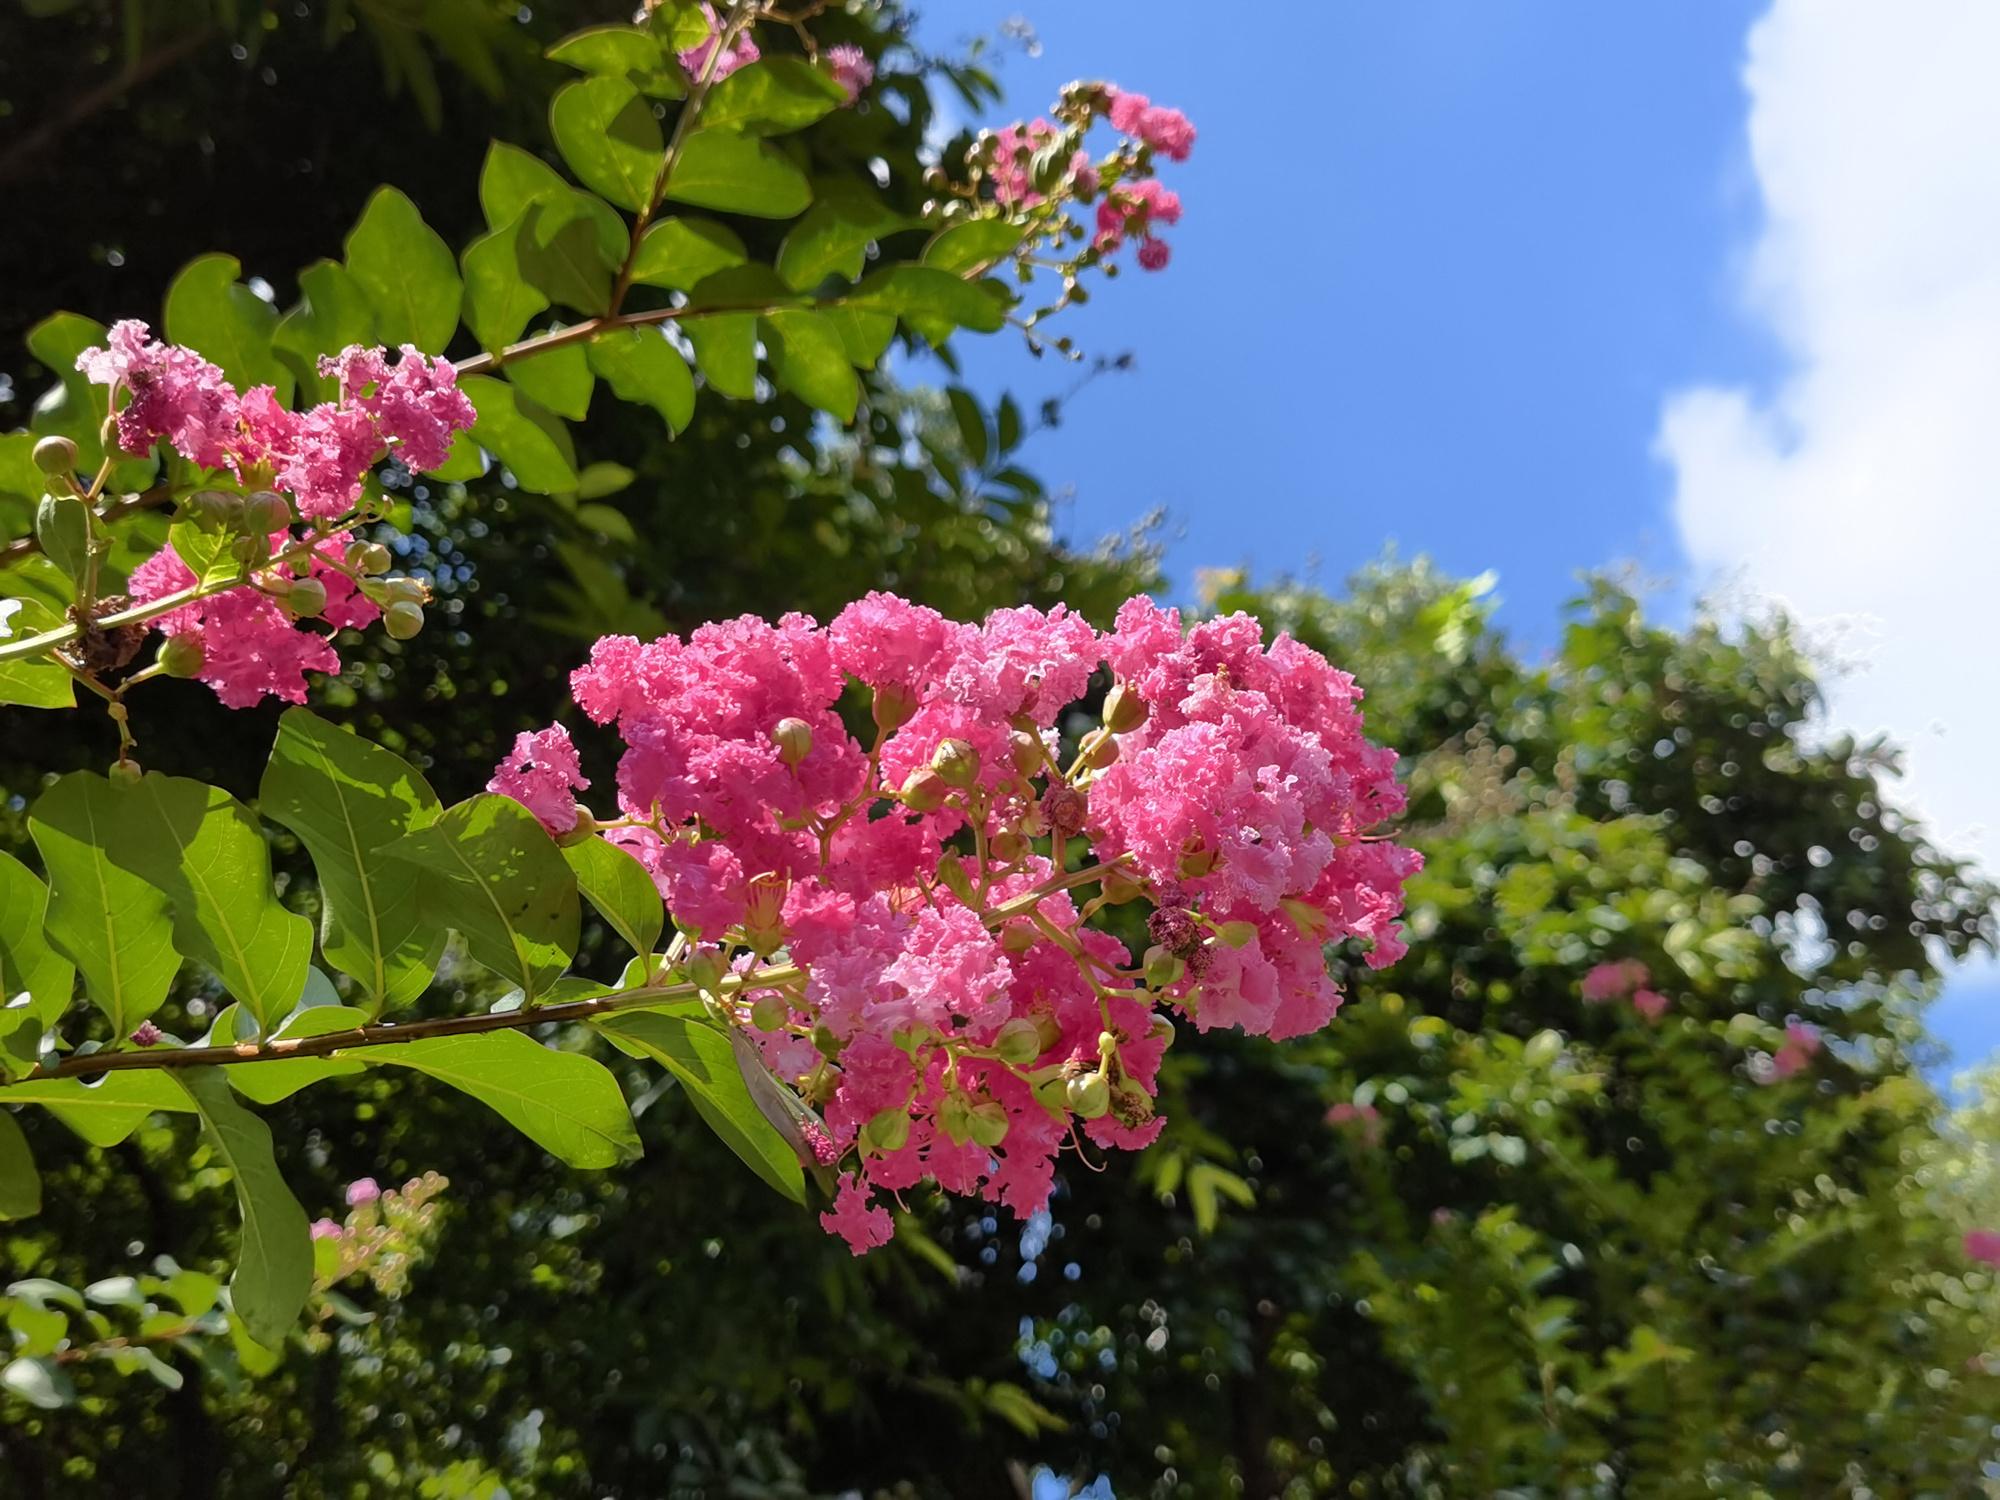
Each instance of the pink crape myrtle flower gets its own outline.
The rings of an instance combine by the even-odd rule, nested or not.
[[[1134,599],[1108,634],[1064,607],[1002,609],[971,625],[882,592],[851,603],[827,627],[804,615],[715,621],[681,637],[600,639],[570,681],[579,708],[618,737],[617,808],[601,835],[627,849],[652,876],[694,960],[735,970],[726,1007],[776,1082],[797,1089],[804,1121],[795,1137],[804,1164],[840,1178],[822,1224],[860,1254],[890,1237],[894,1196],[925,1183],[1032,1215],[1047,1203],[1060,1153],[1075,1139],[1106,1149],[1142,1150],[1164,1126],[1152,1103],[1175,1012],[1201,1029],[1233,1027],[1277,1039],[1328,1025],[1342,999],[1327,970],[1327,946],[1350,942],[1377,967],[1401,955],[1402,888],[1422,859],[1374,830],[1404,806],[1392,754],[1366,741],[1353,679],[1287,635],[1269,641],[1247,616],[1184,627],[1177,613]],[[490,786],[526,804],[551,832],[575,832],[583,782],[568,735],[553,729],[523,735]],[[1072,868],[1082,849],[1086,881],[1113,867],[1153,906],[1144,954],[1087,923]],[[1118,684],[1090,753],[1063,770],[1058,733],[1110,668]],[[858,739],[842,703],[875,721]]]
[[[1771,1073],[1774,1080],[1787,1079],[1804,1070],[1822,1049],[1822,1040],[1820,1030],[1810,1023],[1791,1021],[1786,1025],[1786,1039],[1771,1058]]]
[[[699,44],[678,54],[678,58],[684,70],[693,78],[702,78],[721,41],[721,23],[712,5],[705,2],[702,7],[709,25],[709,35]],[[761,53],[746,27],[738,33],[727,49],[715,61],[710,78],[718,83],[743,67],[759,60]]]
[[[1588,1003],[1600,1003],[1626,997],[1649,982],[1650,976],[1647,966],[1636,960],[1626,959],[1596,965],[1586,972],[1580,987],[1582,998]]]
[[[1631,1002],[1635,1010],[1649,1022],[1658,1022],[1670,1007],[1670,1002],[1667,996],[1657,991],[1642,988],[1634,992],[1631,997]]]
[[[344,1232],[342,1224],[328,1217],[321,1217],[313,1222],[310,1228],[310,1238],[315,1241],[340,1238]]]
[[[1196,137],[1195,128],[1181,111],[1152,105],[1146,95],[1110,89],[1109,119],[1114,129],[1145,144],[1176,162],[1187,161]]]
[[[833,80],[842,90],[849,105],[855,103],[861,94],[873,81],[875,74],[874,64],[860,47],[852,44],[840,44],[826,49],[826,61]]]
[[[348,1185],[345,1191],[345,1201],[348,1207],[355,1208],[376,1202],[381,1196],[381,1189],[376,1180],[371,1177],[363,1177],[355,1180]]]
[[[111,387],[114,403],[121,392],[126,399],[117,414],[118,445],[127,454],[145,454],[164,438],[186,458],[203,467],[220,467],[237,424],[237,396],[219,368],[193,351],[153,340],[145,322],[124,319],[110,328],[105,346],[85,350],[75,365],[91,382]]]
[[[1964,1253],[1971,1259],[1991,1266],[2000,1267],[2000,1230],[1989,1228],[1976,1228],[1966,1232],[1963,1239]]]
[[[587,789],[591,783],[582,773],[578,754],[568,732],[559,725],[537,732],[522,732],[517,736],[511,751],[485,789],[512,798],[527,808],[553,837],[570,833],[579,821],[575,791]]]

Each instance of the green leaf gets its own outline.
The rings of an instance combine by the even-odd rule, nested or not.
[[[338,379],[318,374],[317,359],[356,344],[371,345],[378,342],[375,312],[363,287],[340,262],[322,259],[299,274],[302,300],[281,318],[272,337],[273,347],[297,378],[301,392],[314,401],[333,400],[338,394]]]
[[[411,343],[427,354],[441,354],[458,326],[462,288],[455,259],[446,243],[429,227],[408,197],[391,186],[377,188],[345,243],[346,265],[375,308],[378,338],[389,346]]]
[[[89,506],[77,495],[49,493],[41,497],[36,506],[34,533],[44,555],[81,589],[90,565],[91,520]]]
[[[144,795],[137,787],[115,786],[95,772],[71,772],[45,791],[29,811],[29,831],[39,849],[50,892],[45,928],[50,942],[77,966],[91,1000],[108,1016],[113,1036],[121,1040],[160,1006],[180,965],[165,893],[113,859],[108,851],[118,829],[145,811]]]
[[[11,1038],[18,1032],[27,1032],[22,1045],[10,1049],[25,1061],[33,1058],[40,1034],[62,1014],[70,999],[74,982],[74,967],[50,945],[42,929],[48,901],[47,887],[23,863],[0,851],[0,1037]]]
[[[593,316],[608,312],[613,278],[626,244],[623,222],[604,201],[565,187],[562,192],[529,205],[517,231],[516,255],[524,278],[553,302]],[[612,244],[607,250],[606,218],[610,221]]]
[[[648,1011],[613,1016],[595,1023],[606,1034],[638,1047],[662,1064],[679,1080],[705,1122],[759,1177],[795,1203],[804,1203],[803,1171],[798,1154],[759,1109],[751,1095],[728,1038],[719,1029],[701,1020]]]
[[[0,703],[37,708],[58,708],[74,706],[74,680],[63,667],[46,657],[0,662]],[[0,598],[0,641],[27,639],[62,626],[62,618],[39,599]]]
[[[421,774],[395,754],[334,726],[301,706],[286,710],[259,791],[260,809],[299,837],[312,857],[322,899],[321,948],[327,962],[360,983],[373,1013],[415,999],[428,985],[435,966],[435,943],[418,918],[416,891],[422,873],[406,862],[385,857],[386,847],[435,819],[442,804]]]
[[[508,360],[502,371],[521,393],[559,416],[580,421],[587,416],[594,383],[592,363],[581,343],[557,346],[531,355]]]
[[[982,466],[986,462],[989,444],[989,433],[985,415],[974,397],[962,387],[954,386],[948,389],[947,396],[969,460],[974,467]]]
[[[293,374],[273,349],[273,340],[278,322],[277,310],[238,280],[242,268],[236,257],[212,252],[192,260],[175,276],[166,293],[164,324],[167,340],[192,348],[217,364],[240,392],[265,384],[273,386],[279,403],[289,404],[293,390]]]
[[[873,369],[894,337],[896,320],[892,314],[836,305],[822,309],[821,315],[838,334],[849,362],[860,368]]]
[[[551,166],[529,152],[505,142],[492,141],[483,163],[478,188],[482,210],[489,229],[498,231],[518,222],[527,208],[535,202],[575,191]]]
[[[926,266],[901,265],[872,274],[859,284],[848,300],[850,305],[893,313],[934,345],[942,342],[957,327],[983,333],[996,331],[1005,325],[1005,310],[989,293],[953,274]]]
[[[468,246],[462,257],[465,308],[463,319],[483,348],[496,352],[515,340],[531,318],[549,306],[549,299],[524,277],[518,246],[526,231],[525,219],[490,232]]]
[[[675,99],[685,96],[687,86],[676,64],[666,56],[659,39],[646,29],[621,25],[608,25],[589,28],[569,35],[547,49],[548,58],[586,73],[626,79],[641,91],[658,98]]]
[[[635,472],[624,465],[609,461],[599,461],[586,466],[579,475],[576,493],[581,500],[591,500],[618,493],[630,486],[636,478]]]
[[[783,309],[765,316],[766,346],[775,380],[783,387],[844,423],[853,420],[860,396],[860,383],[849,362],[839,331],[819,313],[805,309]]]
[[[698,129],[686,138],[667,187],[666,198],[702,207],[771,219],[787,219],[804,211],[813,199],[807,177],[783,155],[765,143],[726,130]]]
[[[689,292],[710,274],[745,264],[747,256],[741,239],[726,226],[707,220],[669,216],[650,225],[642,237],[630,270],[633,282]]]
[[[637,211],[647,207],[664,158],[664,141],[652,108],[631,84],[621,78],[596,76],[567,84],[555,95],[550,107],[550,128],[560,152],[580,181],[616,206]]]
[[[846,102],[846,93],[830,75],[800,56],[769,56],[736,70],[711,89],[701,117],[704,129],[734,129],[750,135],[769,135],[795,131],[816,122]]]
[[[781,277],[792,287],[810,291],[832,274],[854,279],[862,273],[867,246],[897,232],[915,227],[922,221],[891,211],[878,192],[848,177],[814,182],[814,203],[788,234],[779,251],[776,266]]]
[[[311,923],[280,905],[273,889],[269,853],[263,832],[251,812],[223,790],[195,780],[150,772],[123,799],[126,812],[108,838],[110,860],[166,894],[171,911],[174,947],[212,968],[228,991],[264,1029],[289,1012],[305,986],[312,946]]]
[[[36,401],[29,424],[36,435],[59,434],[68,436],[78,445],[80,469],[93,472],[105,455],[99,432],[109,409],[109,388],[91,383],[76,367],[77,357],[87,349],[105,345],[108,335],[103,325],[74,313],[57,312],[33,327],[26,336],[27,350],[60,382],[56,390]],[[157,472],[157,462],[149,456],[116,462],[108,486],[113,490],[142,490]]]
[[[519,1031],[503,1031],[424,1039],[369,1051],[371,1062],[412,1068],[480,1100],[552,1155],[575,1168],[604,1168],[640,1157],[641,1148],[628,1106],[611,1072],[582,1054],[546,1048]]]
[[[995,264],[1011,255],[1024,237],[1026,226],[999,219],[975,219],[948,227],[933,237],[922,252],[922,264],[956,275]]]
[[[598,836],[562,847],[563,855],[576,876],[581,891],[617,933],[639,955],[651,955],[664,926],[663,901],[649,873],[628,851]]]
[[[41,1180],[24,1133],[10,1111],[0,1110],[0,1220],[12,1220],[32,1217],[40,1212],[42,1204]]]
[[[508,384],[488,377],[466,377],[458,383],[479,414],[471,436],[511,469],[521,487],[535,493],[554,494],[573,490],[577,481],[573,450],[567,431],[556,417]]]
[[[364,1072],[369,1053],[359,1052],[347,1057],[312,1057],[234,1065],[225,1070],[238,1093],[258,1104],[274,1104],[326,1078]],[[296,1012],[274,1035],[273,1040],[304,1038],[352,1029],[366,1023],[371,1017],[357,1008],[339,1005],[313,1005]]]
[[[624,400],[645,404],[657,410],[675,434],[683,430],[691,419],[696,398],[693,377],[678,350],[654,327],[631,327],[611,331],[590,342],[588,357],[590,366],[609,383],[615,394]]]
[[[194,573],[198,583],[209,584],[237,578],[244,572],[244,564],[230,552],[235,535],[219,529],[206,530],[194,521],[181,521],[169,525],[168,541],[182,561]]]
[[[188,1112],[191,1107],[185,1094],[163,1070],[115,1070],[90,1083],[74,1078],[26,1080],[0,1089],[0,1101],[9,1104],[31,1103],[41,1105],[91,1145],[103,1148],[119,1144],[158,1112]]]
[[[268,1126],[238,1102],[220,1068],[183,1069],[178,1080],[199,1113],[206,1137],[234,1178],[242,1219],[242,1240],[231,1284],[232,1306],[251,1337],[268,1348],[278,1348],[296,1322],[312,1287],[313,1263],[308,1218],[277,1170]]]
[[[408,861],[419,870],[418,907],[428,921],[457,930],[465,939],[472,958],[524,991],[530,1004],[562,974],[575,951],[580,922],[577,881],[554,842],[525,808],[510,798],[483,793],[446,809],[436,820],[403,836],[384,850],[390,857]]]

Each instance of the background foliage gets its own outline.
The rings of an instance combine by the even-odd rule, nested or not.
[[[1965,1494],[1992,1462],[2000,1293],[1957,1249],[1963,1227],[2000,1218],[1991,1080],[1952,1120],[1922,1078],[1921,1010],[1943,956],[1993,938],[1992,890],[1936,853],[1880,800],[1890,752],[1817,733],[1811,669],[1785,628],[1660,630],[1614,585],[1593,586],[1551,662],[1525,663],[1488,624],[1480,587],[1386,562],[1337,595],[1213,576],[1207,597],[1302,634],[1370,685],[1371,729],[1410,755],[1413,831],[1431,863],[1412,899],[1413,953],[1383,975],[1360,975],[1333,1030],[1284,1048],[1184,1036],[1161,1096],[1172,1125],[1159,1148],[1103,1174],[1069,1168],[1049,1222],[1021,1227],[912,1200],[894,1248],[856,1262],[699,1130],[679,1089],[627,1078],[647,1161],[634,1171],[576,1173],[509,1131],[469,1131],[459,1102],[419,1078],[378,1079],[269,1110],[285,1173],[308,1201],[333,1204],[349,1178],[441,1172],[453,1183],[411,1296],[357,1293],[369,1313],[251,1380],[224,1353],[176,1391],[79,1368],[83,1404],[53,1413],[1,1396],[0,1458],[23,1494],[1018,1494],[1029,1468],[1111,1476],[1119,1494],[1679,1494],[1694,1475],[1717,1494]],[[476,788],[517,729],[546,721],[589,638],[798,607],[821,615],[878,586],[960,613],[1060,597],[1100,618],[1127,592],[1159,581],[1145,545],[1083,551],[1066,542],[1018,451],[1031,419],[978,411],[872,371],[858,439],[832,433],[794,396],[701,405],[676,439],[651,414],[600,404],[592,444],[633,472],[605,517],[486,481],[413,497],[413,563],[434,576],[453,625],[399,645],[371,635],[320,703],[417,760],[449,800]],[[490,135],[538,145],[559,74],[540,49],[597,11],[433,0],[420,8],[50,4],[10,21],[0,91],[19,130],[0,149],[0,203],[35,232],[0,236],[0,327],[17,422],[48,374],[12,352],[52,305],[104,319],[151,310],[185,261],[224,242],[287,303],[291,270],[332,252],[378,182],[403,188],[451,245],[485,228],[472,187]],[[33,1111],[19,1117],[46,1176],[44,1213],[0,1238],[13,1273],[88,1282],[177,1246],[191,1265],[218,1265],[234,1245],[234,1193],[215,1160],[158,1121],[104,1158]],[[981,67],[887,50],[906,18],[876,7],[823,17],[826,39],[867,39],[904,102],[802,138],[834,168],[866,151],[913,207],[935,90],[981,110],[992,97]],[[276,715],[228,715],[194,684],[165,683],[153,708],[148,761],[252,796]],[[54,769],[110,758],[102,724],[0,709],[7,848],[22,849],[25,804]],[[1578,994],[1593,963],[1640,959],[1673,1003],[1660,1025]],[[1763,1083],[1757,1062],[1792,1016],[1823,1026],[1830,1049],[1797,1079]],[[310,866],[280,841],[278,864],[302,889]],[[592,932],[585,960],[615,967],[614,945]],[[83,181],[88,213],[47,208]]]

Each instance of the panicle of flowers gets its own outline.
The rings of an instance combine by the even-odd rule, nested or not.
[[[322,1292],[352,1277],[363,1274],[382,1296],[399,1297],[407,1286],[411,1272],[427,1252],[441,1207],[437,1200],[449,1185],[447,1177],[428,1171],[396,1188],[382,1189],[374,1178],[363,1177],[349,1184],[343,1196],[349,1211],[343,1221],[323,1216],[310,1227],[316,1255],[315,1290]]]
[[[419,472],[443,464],[455,435],[470,428],[477,417],[450,364],[405,344],[396,358],[358,345],[320,361],[321,374],[337,381],[338,397],[300,412],[287,409],[268,385],[239,394],[220,369],[193,351],[154,340],[144,322],[126,320],[112,326],[105,346],[84,351],[76,365],[91,380],[109,387],[118,447],[128,454],[145,454],[162,442],[209,475],[208,486],[183,500],[180,513],[204,535],[206,555],[192,562],[170,544],[132,572],[129,600],[142,605],[194,590],[218,574],[237,585],[203,593],[153,622],[170,642],[161,662],[172,675],[199,677],[230,706],[248,707],[268,695],[303,702],[306,672],[337,672],[340,661],[327,636],[308,627],[315,620],[334,631],[384,620],[391,633],[405,639],[421,628],[427,589],[412,579],[378,579],[392,562],[385,547],[350,541],[351,528],[371,517],[364,498],[366,475],[390,452]]]
[[[709,32],[702,42],[678,54],[679,61],[691,78],[700,78],[710,67],[710,59],[714,58],[711,80],[718,83],[741,68],[759,60],[761,54],[746,24],[724,46],[723,25],[712,5],[704,2],[702,9],[708,23]],[[716,56],[718,47],[722,48],[720,56]]]
[[[1024,287],[1046,272],[1060,284],[1056,297],[1024,318],[1029,327],[1083,295],[1079,278],[1093,268],[1116,274],[1115,256],[1130,243],[1141,268],[1151,271],[1164,268],[1171,255],[1162,231],[1182,218],[1181,197],[1157,179],[1158,163],[1187,161],[1197,134],[1183,113],[1104,83],[1076,83],[1066,88],[1049,115],[980,133],[958,173],[934,169],[927,180],[936,198],[929,208],[948,224],[996,219],[1022,231],[1007,256]],[[1096,154],[1087,139],[1101,120],[1121,138]]]
[[[1374,830],[1403,807],[1391,753],[1366,741],[1355,682],[1310,649],[1241,615],[1185,627],[1176,611],[1133,598],[1107,634],[1062,607],[1001,609],[976,626],[879,592],[822,625],[803,615],[729,620],[653,641],[606,637],[571,678],[578,707],[620,739],[615,813],[585,810],[577,751],[561,728],[522,735],[492,781],[562,839],[604,837],[631,852],[653,876],[679,931],[664,960],[701,988],[716,1019],[743,1030],[772,1074],[798,1094],[802,1159],[842,1175],[824,1224],[861,1252],[890,1234],[885,1199],[926,1180],[1031,1214],[1046,1204],[1059,1150],[1081,1136],[1101,1147],[1142,1148],[1161,1130],[1152,1099],[1173,1021],[1288,1038],[1325,1026],[1340,1004],[1326,946],[1352,939],[1371,966],[1399,956],[1402,888],[1421,858]],[[1108,906],[1144,902],[1147,941],[1137,952],[1092,922]],[[864,697],[873,729],[857,739],[840,708]],[[1080,708],[1109,667],[1111,683],[1094,726]]]
[[[1650,972],[1645,963],[1632,959],[1597,964],[1587,971],[1580,986],[1581,997],[1588,1003],[1597,1004],[1627,998],[1636,1011],[1648,1021],[1657,1022],[1672,1004],[1666,995],[1650,987]]]

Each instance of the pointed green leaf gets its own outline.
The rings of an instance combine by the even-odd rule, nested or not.
[[[895,335],[896,318],[888,313],[836,305],[823,308],[821,315],[839,336],[848,360],[858,368],[874,369]]]
[[[563,855],[576,876],[581,891],[616,932],[639,955],[651,954],[664,926],[662,899],[649,873],[628,851],[598,836],[562,847]]]
[[[550,107],[551,132],[565,161],[583,184],[616,206],[636,211],[647,207],[664,158],[664,139],[650,104],[623,78],[595,76],[567,84],[555,96]]]
[[[638,1158],[642,1151],[629,1109],[613,1075],[600,1064],[583,1055],[546,1048],[517,1030],[424,1039],[369,1051],[369,1060],[380,1064],[407,1067],[431,1076],[483,1102],[556,1158],[578,1168],[602,1168]]]
[[[492,141],[483,163],[478,187],[482,211],[490,230],[499,230],[518,222],[528,205],[552,195],[574,190],[551,166],[529,152],[505,142]]]
[[[801,57],[773,55],[738,69],[712,88],[701,117],[704,129],[728,128],[752,135],[769,135],[798,130],[817,121],[846,102],[846,93],[830,74]]]
[[[632,281],[687,292],[716,272],[744,264],[748,255],[739,237],[724,225],[703,219],[668,217],[651,224],[641,239],[631,270]]]
[[[475,239],[462,256],[466,324],[484,349],[495,352],[517,339],[529,320],[549,305],[548,298],[525,278],[518,251],[525,225],[519,221]]]
[[[31,1218],[40,1212],[42,1201],[41,1180],[26,1138],[11,1112],[0,1109],[0,1220]]]
[[[62,666],[45,657],[0,662],[0,703],[35,708],[74,707],[74,680]],[[0,598],[0,641],[24,640],[62,626],[62,617],[39,599]]]
[[[929,266],[901,265],[874,273],[861,282],[847,300],[850,306],[893,313],[934,345],[943,342],[955,328],[962,327],[978,332],[994,332],[1005,325],[1005,308],[991,294],[953,274]]]
[[[848,177],[815,181],[813,205],[786,236],[777,257],[777,271],[790,286],[808,291],[835,274],[852,279],[862,274],[867,246],[895,233],[918,226],[922,221],[891,211],[878,190]]]
[[[654,327],[631,327],[611,331],[593,340],[589,347],[588,362],[621,399],[653,406],[676,434],[685,428],[692,416],[695,402],[694,379],[679,351]]]
[[[291,1010],[305,985],[312,946],[311,923],[280,905],[273,888],[268,846],[255,816],[226,792],[195,780],[149,772],[125,802],[130,811],[108,838],[110,859],[166,894],[171,911],[174,947],[212,968],[230,994],[266,1029]]]
[[[424,221],[416,206],[399,190],[386,186],[377,189],[345,242],[346,265],[375,309],[378,337],[390,347],[410,342],[427,354],[441,354],[458,326],[462,288],[455,259],[447,245]]]
[[[977,219],[950,226],[933,237],[923,251],[922,260],[925,265],[953,274],[962,274],[975,268],[994,265],[1012,254],[1024,236],[1025,226],[1000,219]]]
[[[103,1148],[119,1144],[158,1112],[187,1112],[192,1108],[184,1091],[162,1070],[115,1070],[90,1083],[74,1078],[29,1080],[0,1088],[0,1104],[39,1104],[90,1144]]]
[[[277,1169],[268,1126],[238,1102],[220,1068],[182,1069],[179,1080],[200,1116],[205,1136],[234,1177],[242,1219],[242,1237],[236,1268],[231,1280],[232,1306],[252,1338],[269,1348],[278,1348],[295,1323],[313,1284],[313,1261],[308,1219]]]
[[[525,211],[517,233],[516,252],[522,276],[552,302],[594,316],[608,312],[612,283],[626,243],[623,221],[601,200],[568,188],[532,204]],[[606,218],[610,220],[611,246],[607,248]]]
[[[703,1120],[762,1179],[793,1202],[804,1202],[803,1170],[797,1153],[761,1112],[752,1097],[729,1040],[721,1030],[703,1020],[648,1011],[616,1015],[594,1023],[608,1036],[638,1047],[666,1067],[682,1084]]]
[[[393,753],[334,726],[302,706],[286,710],[258,793],[262,811],[297,835],[306,846],[318,877],[323,908],[321,947],[327,962],[360,983],[372,1013],[413,1000],[427,987],[435,967],[434,937],[421,926],[415,896],[421,873],[405,861],[387,858],[383,850],[406,834],[433,821],[442,806],[420,772]]]
[[[853,420],[860,396],[859,380],[847,358],[840,334],[821,314],[804,308],[774,311],[763,320],[772,373],[779,385],[844,423]]]
[[[509,468],[522,488],[541,495],[573,492],[577,482],[573,446],[562,421],[509,384],[487,377],[471,376],[458,382],[479,415],[471,436]]]
[[[384,852],[419,869],[418,906],[428,922],[456,930],[465,938],[471,957],[525,992],[531,1003],[562,975],[575,951],[580,923],[577,881],[555,843],[526,809],[510,798],[483,793],[446,809],[436,820],[390,844]]]
[[[595,381],[591,362],[582,343],[557,346],[531,355],[510,360],[503,366],[503,373],[519,392],[561,417],[579,421],[587,417]]]
[[[32,1060],[41,1034],[60,1016],[70,999],[74,982],[74,967],[50,945],[42,929],[48,901],[47,887],[23,863],[0,851],[0,1037],[9,1042],[8,1053],[24,1061]]]
[[[240,391],[267,384],[273,386],[279,403],[289,403],[293,388],[293,374],[277,356],[272,343],[278,321],[277,310],[238,280],[242,267],[235,257],[213,252],[194,259],[176,275],[166,294],[164,324],[167,340],[191,348],[214,362]]]
[[[371,345],[378,342],[375,314],[365,290],[341,263],[322,259],[300,273],[301,301],[282,316],[271,340],[276,351],[294,373],[303,396],[313,401],[333,400],[338,394],[338,377],[321,376],[317,367],[319,357],[336,354],[350,345]]]
[[[811,187],[805,175],[777,150],[763,142],[725,130],[698,129],[684,140],[682,152],[669,181],[665,197],[697,206],[771,219],[787,219],[804,211],[812,201]]]
[[[658,38],[643,28],[620,25],[608,25],[589,28],[569,35],[548,49],[547,57],[583,72],[625,79],[644,92],[657,98],[676,99],[686,95],[686,83],[676,62],[667,56]]]
[[[50,942],[76,965],[91,1000],[105,1013],[119,1042],[160,1006],[180,965],[165,893],[111,857],[110,846],[119,827],[146,811],[142,791],[135,787],[114,785],[96,773],[72,772],[47,789],[29,811],[29,828],[47,873],[50,894],[45,929]]]

